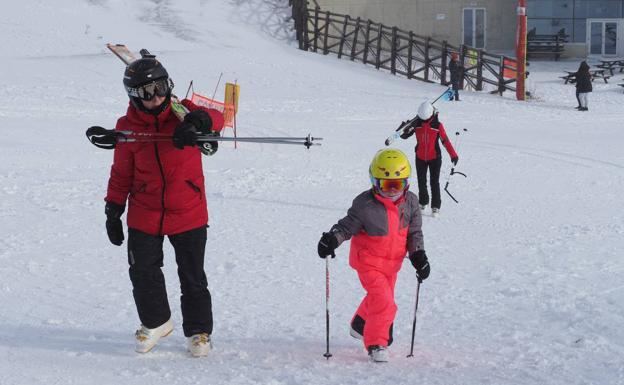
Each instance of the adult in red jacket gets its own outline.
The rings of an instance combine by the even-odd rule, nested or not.
[[[357,196],[347,214],[334,225],[329,232],[324,233],[318,244],[318,254],[322,259],[334,254],[334,250],[344,241],[352,239],[349,257],[350,266],[356,270],[361,283],[367,294],[361,302],[351,321],[351,336],[362,340],[373,362],[384,362],[388,360],[387,348],[392,342],[392,326],[397,309],[394,299],[394,290],[398,272],[407,253],[420,278],[424,280],[429,276],[430,268],[424,249],[421,225],[422,219],[416,196],[408,190],[411,167],[408,159],[401,151],[394,149],[386,149],[378,152],[371,163],[369,171],[373,187]]]
[[[427,173],[429,170],[431,189],[431,205],[432,215],[437,215],[441,206],[441,197],[439,180],[442,161],[441,150],[439,144],[441,142],[450,156],[451,160],[454,165],[458,163],[458,157],[446,133],[443,125],[438,119],[438,114],[429,101],[424,101],[419,108],[417,118],[413,124],[404,129],[401,138],[406,139],[415,133],[417,142],[415,149],[416,155],[416,170],[418,182],[419,198],[419,203],[422,210],[429,204],[429,196],[427,186]]]
[[[211,348],[210,337],[213,326],[211,298],[203,265],[207,233],[208,216],[200,149],[196,145],[198,133],[218,135],[223,126],[223,116],[219,111],[201,108],[186,100],[182,102],[190,111],[181,123],[172,110],[171,101],[173,84],[161,63],[152,56],[146,56],[131,63],[125,70],[124,85],[131,100],[126,115],[118,120],[116,130],[128,130],[138,133],[157,133],[173,136],[172,141],[120,143],[115,148],[106,199],[107,233],[112,244],[121,245],[124,239],[121,217],[128,201],[128,249],[129,273],[133,288],[133,294],[141,324],[136,333],[136,352],[145,353],[152,349],[161,337],[168,335],[173,329],[163,273],[163,242],[165,234],[174,248],[182,294],[181,301],[184,334],[188,339],[189,349],[193,355],[205,355]],[[214,152],[217,148],[217,141],[212,142]]]

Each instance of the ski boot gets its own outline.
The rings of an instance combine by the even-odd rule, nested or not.
[[[441,209],[434,207],[432,207],[431,211],[432,217],[437,218],[439,214],[439,210]]]
[[[167,336],[172,332],[173,328],[173,324],[171,319],[160,326],[153,329],[149,329],[143,325],[135,332],[135,341],[136,339],[135,351],[139,353],[146,353],[150,351],[157,343],[160,339]]]
[[[378,345],[373,345],[368,347],[368,354],[371,361],[376,363],[387,362],[389,361],[389,355],[386,347]]]
[[[207,333],[199,333],[187,338],[188,349],[192,356],[197,357],[207,356],[212,348],[211,336]]]

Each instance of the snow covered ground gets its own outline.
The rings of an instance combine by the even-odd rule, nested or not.
[[[445,195],[440,218],[424,217],[425,246],[432,265],[432,276],[422,284],[414,358],[408,358],[415,287],[414,271],[407,262],[396,287],[398,310],[390,364],[370,365],[362,346],[348,335],[348,322],[363,293],[355,274],[347,264],[348,245],[343,245],[331,265],[331,360],[324,360],[324,263],[315,255],[319,235],[344,215],[354,196],[368,188],[368,162],[401,120],[412,117],[422,98],[438,96],[443,87],[395,77],[357,63],[297,50],[292,38],[286,1],[124,0],[25,0],[4,5],[0,18],[0,244],[0,384],[470,384],[624,384],[624,220],[623,94],[620,73],[607,84],[595,82],[588,112],[576,112],[574,88],[557,77],[578,67],[578,61],[531,63],[531,88],[539,99],[525,103],[485,93],[463,92],[461,103],[439,103],[442,120],[453,137],[460,158],[457,169],[469,177],[452,176],[450,188],[461,203],[455,204]],[[128,278],[125,248],[112,246],[105,235],[103,205],[112,152],[95,148],[84,139],[85,128],[95,124],[112,127],[128,103],[122,85],[123,64],[104,48],[107,41],[157,53],[183,95],[191,78],[197,91],[211,96],[218,78],[241,84],[238,124],[240,136],[324,136],[324,146],[310,149],[264,144],[223,144],[216,156],[204,159],[211,223],[205,264],[215,310],[214,351],[205,359],[193,359],[186,353],[178,305],[179,291],[172,249],[167,245],[165,271],[176,330],[148,355],[133,352],[133,333],[138,323]],[[412,155],[414,140],[397,142],[398,147]],[[450,162],[444,157],[442,184],[446,182]]]

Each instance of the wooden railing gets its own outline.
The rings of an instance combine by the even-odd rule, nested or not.
[[[451,53],[456,52],[459,56],[459,62],[464,64],[463,78],[461,86],[479,91],[488,89],[493,93],[502,94],[506,90],[514,91],[515,77],[506,77],[515,71],[515,59],[490,53],[464,45],[456,46],[395,27],[391,27],[372,21],[322,10],[317,6],[311,9],[307,0],[290,0],[299,48],[308,51],[320,52],[326,55],[331,53],[340,58],[347,56],[351,60],[374,66],[408,78],[446,85],[450,84],[450,74],[447,68]]]

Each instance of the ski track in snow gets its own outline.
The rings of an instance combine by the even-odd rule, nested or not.
[[[368,188],[368,162],[399,122],[413,117],[419,101],[439,95],[441,86],[402,79],[352,61],[296,50],[287,1],[143,0],[128,3],[115,0],[55,1],[29,0],[9,5],[0,18],[3,70],[0,74],[0,128],[4,134],[0,148],[0,384],[288,384],[593,384],[624,384],[624,348],[623,221],[622,94],[614,78],[609,84],[595,83],[588,113],[575,112],[574,88],[555,80],[563,70],[576,69],[579,61],[531,62],[530,88],[540,99],[518,104],[510,93],[503,96],[464,91],[461,103],[440,103],[441,117],[461,157],[456,169],[469,177],[449,176],[450,164],[445,154],[440,181],[461,201],[457,205],[444,193],[440,218],[423,215],[425,243],[433,274],[421,287],[414,358],[408,359],[416,280],[409,262],[399,274],[396,291],[395,340],[388,365],[370,365],[361,344],[348,335],[348,323],[363,294],[354,271],[348,265],[348,244],[343,245],[330,265],[331,360],[325,360],[324,264],[316,255],[316,243],[323,232],[344,215],[355,195]],[[112,128],[128,103],[121,84],[122,65],[103,45],[108,42],[127,44],[136,51],[145,47],[162,58],[181,96],[192,79],[197,92],[211,96],[220,73],[224,74],[216,96],[221,99],[225,80],[241,84],[238,136],[323,136],[323,146],[309,149],[263,144],[222,144],[216,156],[203,159],[210,220],[205,264],[215,313],[214,351],[206,359],[193,359],[186,353],[179,308],[179,287],[171,247],[165,242],[165,272],[175,331],[146,356],[133,352],[133,332],[138,323],[128,277],[125,247],[110,246],[105,233],[103,203],[112,154],[87,144],[83,131],[94,124]],[[413,139],[392,144],[413,156]]]

